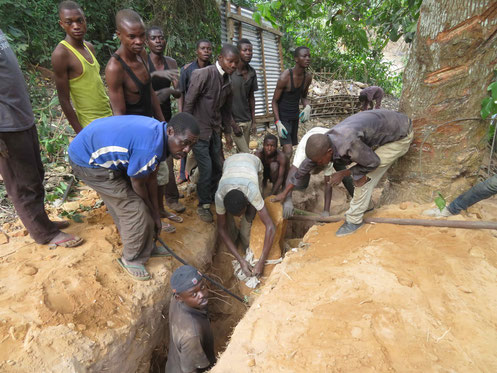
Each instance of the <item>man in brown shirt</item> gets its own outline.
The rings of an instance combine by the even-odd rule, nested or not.
[[[207,311],[208,299],[208,290],[202,275],[194,268],[184,264],[174,272],[170,280],[173,293],[169,310],[169,323],[170,337],[168,357],[166,368],[166,373],[182,373],[203,372],[210,368],[216,361],[214,350],[214,339]]]
[[[194,146],[193,150],[198,166],[199,178],[197,184],[197,191],[199,202],[197,212],[202,220],[206,222],[212,222],[213,218],[210,207],[217,189],[217,185],[222,174],[222,163],[220,154],[222,149],[221,138],[221,129],[225,134],[227,148],[231,149],[233,141],[231,135],[232,116],[231,111],[232,98],[231,81],[230,76],[235,70],[239,61],[239,53],[237,48],[230,44],[224,44],[216,64],[200,69],[195,70],[192,74],[189,88],[185,98],[183,111],[191,114],[198,120],[200,128],[200,135],[198,143]]]
[[[378,86],[372,86],[364,88],[360,93],[359,96],[359,102],[362,103],[361,111],[370,110],[375,109],[380,109],[382,99],[384,95],[384,92],[382,88]],[[375,101],[375,104],[372,102]],[[369,105],[369,109],[368,108]]]

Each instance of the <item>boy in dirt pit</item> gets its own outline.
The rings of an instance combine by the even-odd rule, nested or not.
[[[278,141],[277,137],[271,134],[265,136],[263,143],[263,148],[257,150],[255,154],[261,161],[264,167],[263,176],[263,187],[265,187],[268,180],[272,183],[271,195],[277,194],[282,186],[287,168],[287,159],[284,153],[278,149]]]
[[[299,101],[305,107],[300,116],[301,121],[304,122],[310,119],[311,109],[309,98],[307,98],[308,90],[312,80],[312,74],[308,73],[306,75],[306,70],[309,66],[311,61],[309,48],[302,46],[295,49],[294,55],[295,65],[292,69],[288,69],[282,72],[277,82],[272,101],[272,106],[275,119],[275,123],[285,155],[290,160],[293,150],[293,145],[297,145],[298,141],[299,107]]]
[[[170,281],[173,294],[170,302],[169,315],[169,325],[170,337],[166,373],[190,373],[205,372],[215,364],[216,360],[214,352],[214,340],[207,310],[209,292],[206,285],[206,281],[196,269],[187,265],[183,265],[174,272]]]
[[[52,54],[52,63],[59,100],[63,111],[74,131],[78,133],[87,125],[96,119],[112,115],[109,99],[106,93],[100,74],[100,66],[95,57],[95,51],[93,45],[84,40],[87,28],[85,16],[80,6],[72,1],[63,1],[58,5],[59,17],[59,23],[66,33],[65,39],[59,43]]]
[[[295,174],[295,181],[306,178],[310,171],[316,167],[328,164],[332,159],[334,163],[338,161],[346,165],[356,163],[352,167],[336,172],[330,176],[329,183],[333,186],[339,184],[346,176],[352,176],[355,189],[353,197],[346,215],[346,222],[336,231],[336,236],[345,236],[353,233],[363,225],[363,216],[369,206],[374,188],[391,165],[408,151],[413,138],[413,131],[412,122],[405,114],[385,109],[359,112],[347,118],[323,134],[314,134],[308,138],[305,150],[306,158],[302,163]],[[273,201],[283,201],[296,184],[288,182],[284,191],[274,198]]]

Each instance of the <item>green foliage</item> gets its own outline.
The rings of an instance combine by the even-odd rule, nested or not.
[[[434,199],[434,201],[436,205],[439,209],[441,211],[445,208],[447,203],[445,199],[441,193],[439,192],[437,192],[438,196]]]
[[[487,119],[490,116],[494,118],[490,123],[489,128],[487,132],[487,139],[490,143],[492,142],[496,132],[496,122],[495,117],[497,114],[497,81],[493,81],[487,88],[487,90],[490,94],[490,96],[486,97],[482,100],[481,106],[481,110],[480,114],[483,119]],[[497,70],[493,71],[497,73]]]
[[[43,162],[54,162],[64,157],[67,148],[69,144],[68,136],[72,133],[67,126],[60,121],[62,119],[57,95],[55,91],[49,89],[39,73],[29,72],[26,79],[29,91],[38,132],[41,154]]]
[[[310,0],[263,1],[256,0],[252,1],[258,10],[253,19],[260,20],[262,16],[284,31],[283,46],[285,51],[285,63],[288,67],[294,62],[290,51],[301,44],[309,47],[313,58],[312,67],[317,70],[324,68],[337,72],[337,79],[352,79],[382,86],[387,92],[400,93],[401,77],[390,73],[390,66],[383,61],[383,49],[389,40],[397,41],[402,35],[409,43],[414,36],[421,0],[324,0],[318,1]]]

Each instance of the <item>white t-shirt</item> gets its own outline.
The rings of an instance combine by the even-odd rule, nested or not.
[[[299,169],[300,164],[307,158],[305,151],[307,141],[310,136],[314,134],[324,134],[330,130],[329,128],[318,127],[314,127],[306,133],[300,141],[297,147],[294,157],[292,165]],[[333,168],[332,161],[323,170],[325,176],[330,176],[335,172]]]

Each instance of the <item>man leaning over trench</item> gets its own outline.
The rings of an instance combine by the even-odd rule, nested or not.
[[[98,192],[105,203],[120,233],[123,244],[123,253],[118,262],[128,275],[137,280],[147,280],[151,277],[144,265],[151,256],[165,256],[165,249],[156,247],[154,239],[161,230],[161,223],[157,197],[157,165],[171,155],[176,159],[184,157],[198,140],[199,128],[194,117],[186,113],[180,113],[172,118],[168,124],[149,117],[132,115],[119,116],[97,119],[79,133],[69,146],[69,158],[74,175]]]
[[[264,203],[261,190],[261,184],[263,176],[263,164],[257,156],[246,153],[239,153],[227,158],[224,163],[222,176],[215,197],[218,231],[223,241],[240,264],[245,275],[249,277],[262,275],[265,262],[272,246],[275,234],[275,226]],[[240,223],[240,233],[242,244],[245,248],[249,246],[251,225],[257,211],[266,228],[262,254],[254,268],[239,254],[233,241],[229,234],[228,229],[232,232],[236,231],[233,216],[241,216]]]
[[[322,166],[328,164],[331,160],[348,165],[355,163],[352,167],[337,172],[331,175],[329,183],[333,186],[338,185],[346,176],[352,176],[355,189],[353,197],[346,215],[346,222],[338,229],[336,236],[344,236],[353,233],[363,225],[363,216],[368,208],[374,188],[391,165],[408,151],[413,138],[412,122],[407,116],[401,113],[384,109],[379,109],[372,111],[363,111],[348,117],[324,134],[315,134],[308,138],[306,149],[306,158],[302,163],[295,174],[295,180],[304,179],[315,166]],[[294,188],[294,184],[289,182],[284,191],[272,200],[277,201],[283,201],[288,193]]]

